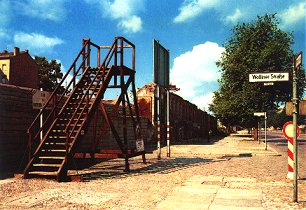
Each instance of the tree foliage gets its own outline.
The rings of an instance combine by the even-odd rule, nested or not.
[[[293,44],[293,35],[278,28],[279,23],[274,14],[273,15],[258,16],[257,20],[249,23],[244,23],[236,25],[232,30],[233,35],[229,39],[224,45],[225,51],[217,64],[221,72],[221,78],[219,81],[220,86],[219,90],[215,92],[215,96],[209,109],[213,112],[220,121],[226,125],[239,125],[245,127],[251,127],[256,125],[256,119],[252,113],[272,110],[276,110],[279,105],[284,102],[290,100],[292,91],[292,86],[291,82],[280,82],[276,83],[272,86],[264,86],[258,83],[249,83],[248,78],[249,73],[279,72],[290,71],[292,68],[292,57],[294,53],[290,46]],[[305,84],[305,74],[303,69],[298,73],[299,81],[299,88],[298,93],[301,98]]]
[[[39,87],[46,91],[53,91],[56,87],[58,83],[62,78],[63,77],[63,73],[61,71],[61,64],[59,63],[55,60],[47,61],[45,57],[35,56],[35,61],[39,66],[39,71],[38,75],[39,79]]]

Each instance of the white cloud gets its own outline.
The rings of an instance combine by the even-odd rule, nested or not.
[[[30,50],[30,53],[36,53],[40,54],[41,53],[52,52],[54,47],[54,46],[59,45],[64,43],[64,41],[56,37],[48,37],[42,34],[32,33],[17,32],[14,36],[14,42],[15,46],[17,46],[23,49],[27,49]]]
[[[305,0],[286,1],[278,0],[271,1],[263,0],[252,1],[246,0],[230,0],[226,1],[216,0],[184,0],[179,9],[178,14],[173,20],[174,23],[182,23],[194,19],[204,13],[216,15],[212,18],[214,18],[226,25],[231,25],[235,24],[239,21],[244,22],[248,22],[257,18],[257,16],[262,16],[266,14],[271,14],[278,13],[281,20],[281,26],[284,28],[288,28],[296,30],[301,30],[301,28],[305,28]],[[301,2],[294,4],[291,2]],[[213,11],[213,9],[214,13],[208,13]]]
[[[64,4],[66,0],[55,0],[57,1],[51,0],[26,0],[28,1],[24,1],[16,2],[16,10],[20,11],[22,14],[36,18],[39,18],[45,20],[59,21],[65,18],[66,16],[66,11],[64,5]]]
[[[121,20],[118,24],[119,27],[124,29],[126,33],[133,32],[131,33],[135,33],[141,30],[142,28],[142,19],[137,16],[132,16]]]
[[[201,14],[201,13],[207,9],[212,8],[218,5],[220,1],[218,0],[185,0],[183,4],[179,9],[180,11],[179,15],[174,18],[174,22],[177,23],[185,22],[186,21],[194,18]]]
[[[205,98],[206,90],[202,88],[209,83],[216,82],[220,78],[220,74],[216,65],[216,61],[220,60],[221,54],[224,50],[224,48],[215,43],[209,42],[205,42],[204,44],[200,44],[193,47],[192,51],[189,51],[175,58],[173,66],[170,76],[172,85],[173,84],[180,88],[180,90],[177,94],[188,100],[196,103],[199,107],[203,107],[203,100],[208,101],[206,98],[212,96],[208,94]]]
[[[227,16],[225,19],[226,22],[235,23],[241,18],[242,18],[242,14],[240,10],[240,9],[237,8],[234,13],[234,14]]]
[[[209,93],[204,95],[198,96],[192,100],[192,103],[196,104],[198,107],[199,108],[208,112],[209,103],[210,104],[211,104],[213,100],[214,95],[215,94],[211,92]]]
[[[106,0],[102,1],[92,0],[85,0],[85,2],[91,4],[95,5],[97,4],[99,5],[104,18],[110,18],[118,21],[118,25],[117,23],[118,28],[124,30],[125,33],[134,33],[138,32],[142,30],[142,19],[137,14],[144,10],[144,8],[145,0]]]
[[[298,4],[294,5],[291,5],[290,7],[283,11],[279,14],[282,21],[282,27],[287,28],[285,27],[290,27],[291,25],[295,25],[299,22],[303,20],[305,24],[305,1],[303,1]]]

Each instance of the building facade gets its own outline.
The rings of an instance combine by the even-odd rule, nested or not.
[[[39,67],[29,53],[28,50],[20,51],[18,47],[15,47],[13,52],[4,51],[0,53],[0,82],[6,84],[14,85],[24,87],[34,88],[38,89],[38,75]]]
[[[169,97],[170,103],[170,129],[171,137],[172,141],[176,141],[181,142],[190,139],[200,138],[205,139],[209,139],[209,132],[212,131],[213,132],[217,130],[217,123],[215,118],[206,112],[200,109],[195,105],[184,99],[180,96],[174,93],[170,93]],[[144,86],[137,91],[137,95],[139,107],[139,112],[140,116],[147,118],[152,124],[156,126],[157,116],[157,110],[156,85],[153,83],[149,83]],[[161,129],[161,138],[166,138],[166,128],[167,124],[166,111],[167,100],[166,95],[166,90],[163,88],[159,88],[160,92],[159,96],[160,100],[159,116]]]

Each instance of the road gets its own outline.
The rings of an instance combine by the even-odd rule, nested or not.
[[[268,145],[275,149],[278,152],[283,156],[287,156],[288,148],[288,140],[286,139],[281,131],[269,131],[267,134],[267,141]],[[305,155],[306,147],[306,134],[301,134],[299,138],[298,139],[298,173],[300,178],[305,179],[306,179],[306,153]],[[264,136],[262,134],[262,140],[264,140]]]

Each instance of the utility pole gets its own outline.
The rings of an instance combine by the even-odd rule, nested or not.
[[[293,59],[293,100],[292,98],[293,106],[293,128],[294,130],[293,147],[294,160],[293,163],[294,168],[293,179],[293,185],[294,189],[293,196],[293,202],[298,202],[298,193],[297,174],[297,142],[296,133],[298,109],[297,106],[298,106],[297,89],[297,81],[295,65],[295,59]]]
[[[300,52],[296,59],[293,55],[293,96],[292,100],[293,104],[293,130],[294,128],[293,137],[293,153],[294,157],[293,166],[294,169],[293,174],[293,202],[298,202],[298,182],[297,178],[298,170],[298,151],[297,132],[297,127],[298,109],[298,101],[299,103],[297,92],[297,70],[302,63],[302,52]]]

